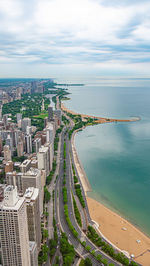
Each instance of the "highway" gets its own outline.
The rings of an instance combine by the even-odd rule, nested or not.
[[[64,133],[65,129],[64,127],[61,136],[60,159],[59,166],[58,177],[55,184],[55,217],[57,224],[59,238],[60,240],[60,235],[61,231],[65,232],[67,234],[69,242],[73,245],[77,253],[82,258],[84,258],[89,257],[91,260],[93,265],[103,265],[95,259],[80,243],[78,239],[74,237],[67,224],[64,213],[64,207],[62,189],[63,185],[64,167],[64,157],[63,159],[64,153],[63,154],[64,144],[64,140],[65,138],[66,146],[66,183],[68,199],[68,207],[69,217],[75,229],[78,233],[78,236],[81,241],[85,241],[86,242],[86,246],[90,246],[92,250],[90,251],[95,250],[96,254],[100,254],[105,258],[107,259],[108,263],[112,263],[115,265],[121,265],[120,263],[116,262],[111,258],[107,255],[105,254],[92,243],[83,232],[81,228],[78,225],[76,219],[74,215],[74,211],[72,202],[72,198],[71,191],[72,191],[76,199],[73,181],[72,170],[71,160],[72,158],[72,153],[70,153],[71,149],[71,144],[67,134]],[[88,219],[88,223],[92,225],[92,222],[89,213],[87,203],[86,204],[86,214],[84,214],[85,218],[84,219]],[[83,193],[85,200],[86,203],[86,199],[84,194]],[[84,221],[84,227],[85,225],[85,220]]]

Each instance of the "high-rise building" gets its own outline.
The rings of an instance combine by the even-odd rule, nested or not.
[[[17,124],[21,119],[22,121],[22,114],[21,113],[17,113],[16,116],[17,120]]]
[[[4,157],[5,161],[11,161],[11,151],[9,146],[7,145],[5,145],[4,148]]]
[[[37,245],[38,251],[40,251],[41,241],[41,232],[40,217],[39,200],[39,189],[32,187],[28,187],[30,188],[26,189],[24,196],[26,200],[27,212],[28,223],[29,241],[35,241]]]
[[[61,110],[59,109],[60,110],[55,110],[54,113],[55,118],[57,118],[57,126],[60,126],[61,124]]]
[[[38,153],[41,146],[41,138],[36,138],[33,143],[34,145],[34,149],[35,153]]]
[[[44,127],[46,127],[48,122],[48,117],[45,117],[44,120]]]
[[[31,265],[30,261],[29,244],[28,230],[27,217],[25,197],[19,198],[17,194],[17,188],[12,186],[7,186],[4,191],[4,200],[0,204],[0,237],[1,241],[2,261],[2,266],[29,266]]]
[[[31,160],[31,167],[34,168],[38,168],[38,160],[34,158],[34,159]]]
[[[37,83],[38,82],[34,81],[32,82],[31,83],[31,94],[35,93],[37,88]]]
[[[25,138],[25,147],[26,153],[30,154],[31,152],[32,154],[32,138],[31,133],[30,135],[26,135]]]
[[[20,169],[22,173],[25,173],[30,169],[31,165],[31,160],[25,159],[27,160],[24,160],[20,166]]]
[[[29,246],[30,256],[31,266],[38,266],[38,253],[37,246],[36,242],[30,241],[29,242]]]
[[[23,118],[22,121],[22,131],[25,132],[26,132],[26,130],[27,126],[31,127],[31,119],[29,118]]]
[[[44,111],[45,109],[44,103],[44,99],[43,97],[42,102],[41,111]]]
[[[19,136],[17,147],[17,156],[19,157],[23,156],[24,151],[24,147],[23,142]]]
[[[7,161],[5,165],[5,173],[9,172],[13,172],[13,162],[11,161]]]
[[[2,121],[2,105],[0,105],[0,121]]]
[[[12,152],[13,150],[13,140],[11,136],[9,135],[8,134],[6,141],[6,146],[7,144]]]
[[[3,115],[3,120],[4,126],[7,126],[8,124],[8,114],[4,114],[6,115]]]
[[[53,120],[53,109],[49,104],[48,109],[48,122],[54,121]]]
[[[12,171],[6,173],[6,181],[7,185],[11,185],[15,187],[16,185],[17,187],[18,192],[21,196],[23,194],[22,181],[22,177],[23,173],[14,171],[10,172]]]
[[[38,163],[38,169],[43,170],[44,170],[46,171],[46,175],[47,177],[50,171],[50,160],[49,147],[44,147],[43,145],[39,150],[38,155],[37,153]]]
[[[16,90],[16,99],[20,100],[21,98],[22,88],[20,87],[19,86]]]
[[[25,193],[26,189],[28,189],[30,187],[38,188],[39,190],[39,199],[40,213],[40,217],[43,213],[43,189],[41,183],[41,171],[39,170],[34,168],[30,168],[30,170],[28,172],[24,173],[22,177],[22,181],[23,193]]]
[[[6,186],[7,185],[1,184],[0,185],[0,202],[2,202],[4,198],[4,190]]]
[[[0,135],[0,157],[2,155],[3,145],[2,137]]]
[[[53,143],[54,139],[54,129],[53,124],[49,123],[48,122],[46,129],[46,139],[47,143]]]
[[[32,127],[31,126],[27,126],[26,131],[27,136],[28,135],[32,133]]]
[[[43,146],[46,147],[48,147],[49,157],[48,156],[49,162],[49,170],[51,171],[52,170],[52,166],[54,154],[54,146],[53,142],[51,143],[47,143]]]

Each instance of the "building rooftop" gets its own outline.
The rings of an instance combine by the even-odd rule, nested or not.
[[[24,162],[20,165],[24,167],[25,166],[31,162],[31,161],[27,159],[24,161],[22,161]]]
[[[10,185],[8,185],[5,189],[5,191],[13,191],[14,189],[14,187]]]
[[[37,246],[36,242],[32,241],[29,241],[29,251],[32,252],[33,252],[33,251],[36,247]]]
[[[35,176],[40,173],[40,170],[36,168],[30,168],[30,170],[25,173],[24,172],[24,176]]]
[[[39,149],[39,153],[45,153],[48,149],[48,147],[43,146]]]
[[[28,200],[30,203],[30,200],[35,200],[37,197],[39,193],[39,189],[31,187],[30,187],[27,189],[26,190],[24,195],[28,203]]]

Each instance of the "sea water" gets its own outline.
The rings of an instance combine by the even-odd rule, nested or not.
[[[88,194],[90,196],[116,211],[137,226],[143,231],[150,236],[150,79],[98,79],[95,81],[86,82],[85,86],[69,88],[70,96],[70,101],[65,101],[65,105],[69,108],[73,110],[81,113],[100,116],[110,118],[120,118],[141,117],[141,120],[136,122],[116,123],[111,123],[88,127],[76,135],[75,140],[75,145],[93,191]]]

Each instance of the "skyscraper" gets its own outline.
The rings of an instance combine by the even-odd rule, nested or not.
[[[2,116],[4,117],[3,118],[4,126],[7,126],[8,124],[8,114],[6,114]]]
[[[27,135],[25,137],[25,147],[26,153],[30,154],[31,152],[32,154],[32,138],[31,134]]]
[[[8,172],[12,172],[13,170],[13,165],[14,165],[12,161],[7,161],[5,165],[5,174]]]
[[[39,150],[38,155],[37,153],[38,163],[38,169],[43,170],[44,170],[46,171],[46,175],[47,177],[50,171],[50,160],[49,147],[44,147],[43,145]]]
[[[29,118],[23,118],[22,121],[22,131],[25,132],[26,132],[26,130],[27,126],[31,127],[31,119]]]
[[[53,143],[54,139],[54,129],[53,124],[49,123],[48,124],[46,128],[46,139],[47,143]]]
[[[19,157],[23,156],[24,148],[23,142],[19,136],[17,147],[17,156]]]
[[[16,185],[17,187],[18,193],[22,195],[23,194],[22,181],[22,177],[23,173],[14,171],[10,172],[7,172],[6,175],[6,181],[7,185],[10,185],[15,187]]]
[[[12,152],[13,150],[13,140],[11,136],[9,135],[8,134],[6,141],[6,146],[7,144]]]
[[[36,81],[32,81],[31,84],[31,94],[35,93],[37,88],[37,82]]]
[[[34,141],[34,150],[37,154],[38,153],[41,146],[41,138],[36,138]]]
[[[7,161],[11,161],[11,151],[8,145],[5,145],[4,148],[4,159]]]
[[[26,132],[27,134],[31,134],[32,132],[32,127],[31,126],[27,126],[26,128]]]
[[[53,121],[53,109],[49,104],[48,109],[48,122]]]
[[[38,253],[37,246],[36,242],[32,241],[29,241],[29,246],[30,256],[31,266],[37,266],[38,264]]]
[[[1,242],[2,258],[2,262],[3,266],[10,266],[14,265],[17,266],[29,266],[31,265],[30,261],[29,246],[28,229],[27,218],[26,206],[24,197],[19,198],[17,194],[17,188],[12,186],[7,186],[4,191],[4,200],[0,204],[0,236]]]
[[[27,160],[24,160],[20,166],[20,169],[22,173],[25,173],[30,169],[31,165],[31,160],[25,159]]]
[[[28,172],[24,173],[22,177],[22,181],[23,193],[25,193],[26,189],[28,189],[30,187],[38,188],[39,190],[39,199],[40,213],[40,217],[43,213],[43,188],[41,184],[41,171],[35,168],[30,168],[30,170]]]
[[[22,114],[21,113],[17,113],[16,116],[17,120],[17,124],[21,119],[22,121]]]
[[[60,126],[61,124],[61,110],[59,109],[60,110],[56,110],[54,111],[54,115],[57,121],[57,126]]]
[[[0,137],[0,156],[1,156],[3,148],[3,143],[1,135]]]
[[[37,244],[38,251],[40,251],[41,241],[41,232],[40,217],[39,200],[39,189],[32,187],[27,188],[24,195],[25,196],[27,209],[28,227],[29,237],[29,241],[35,241]]]

